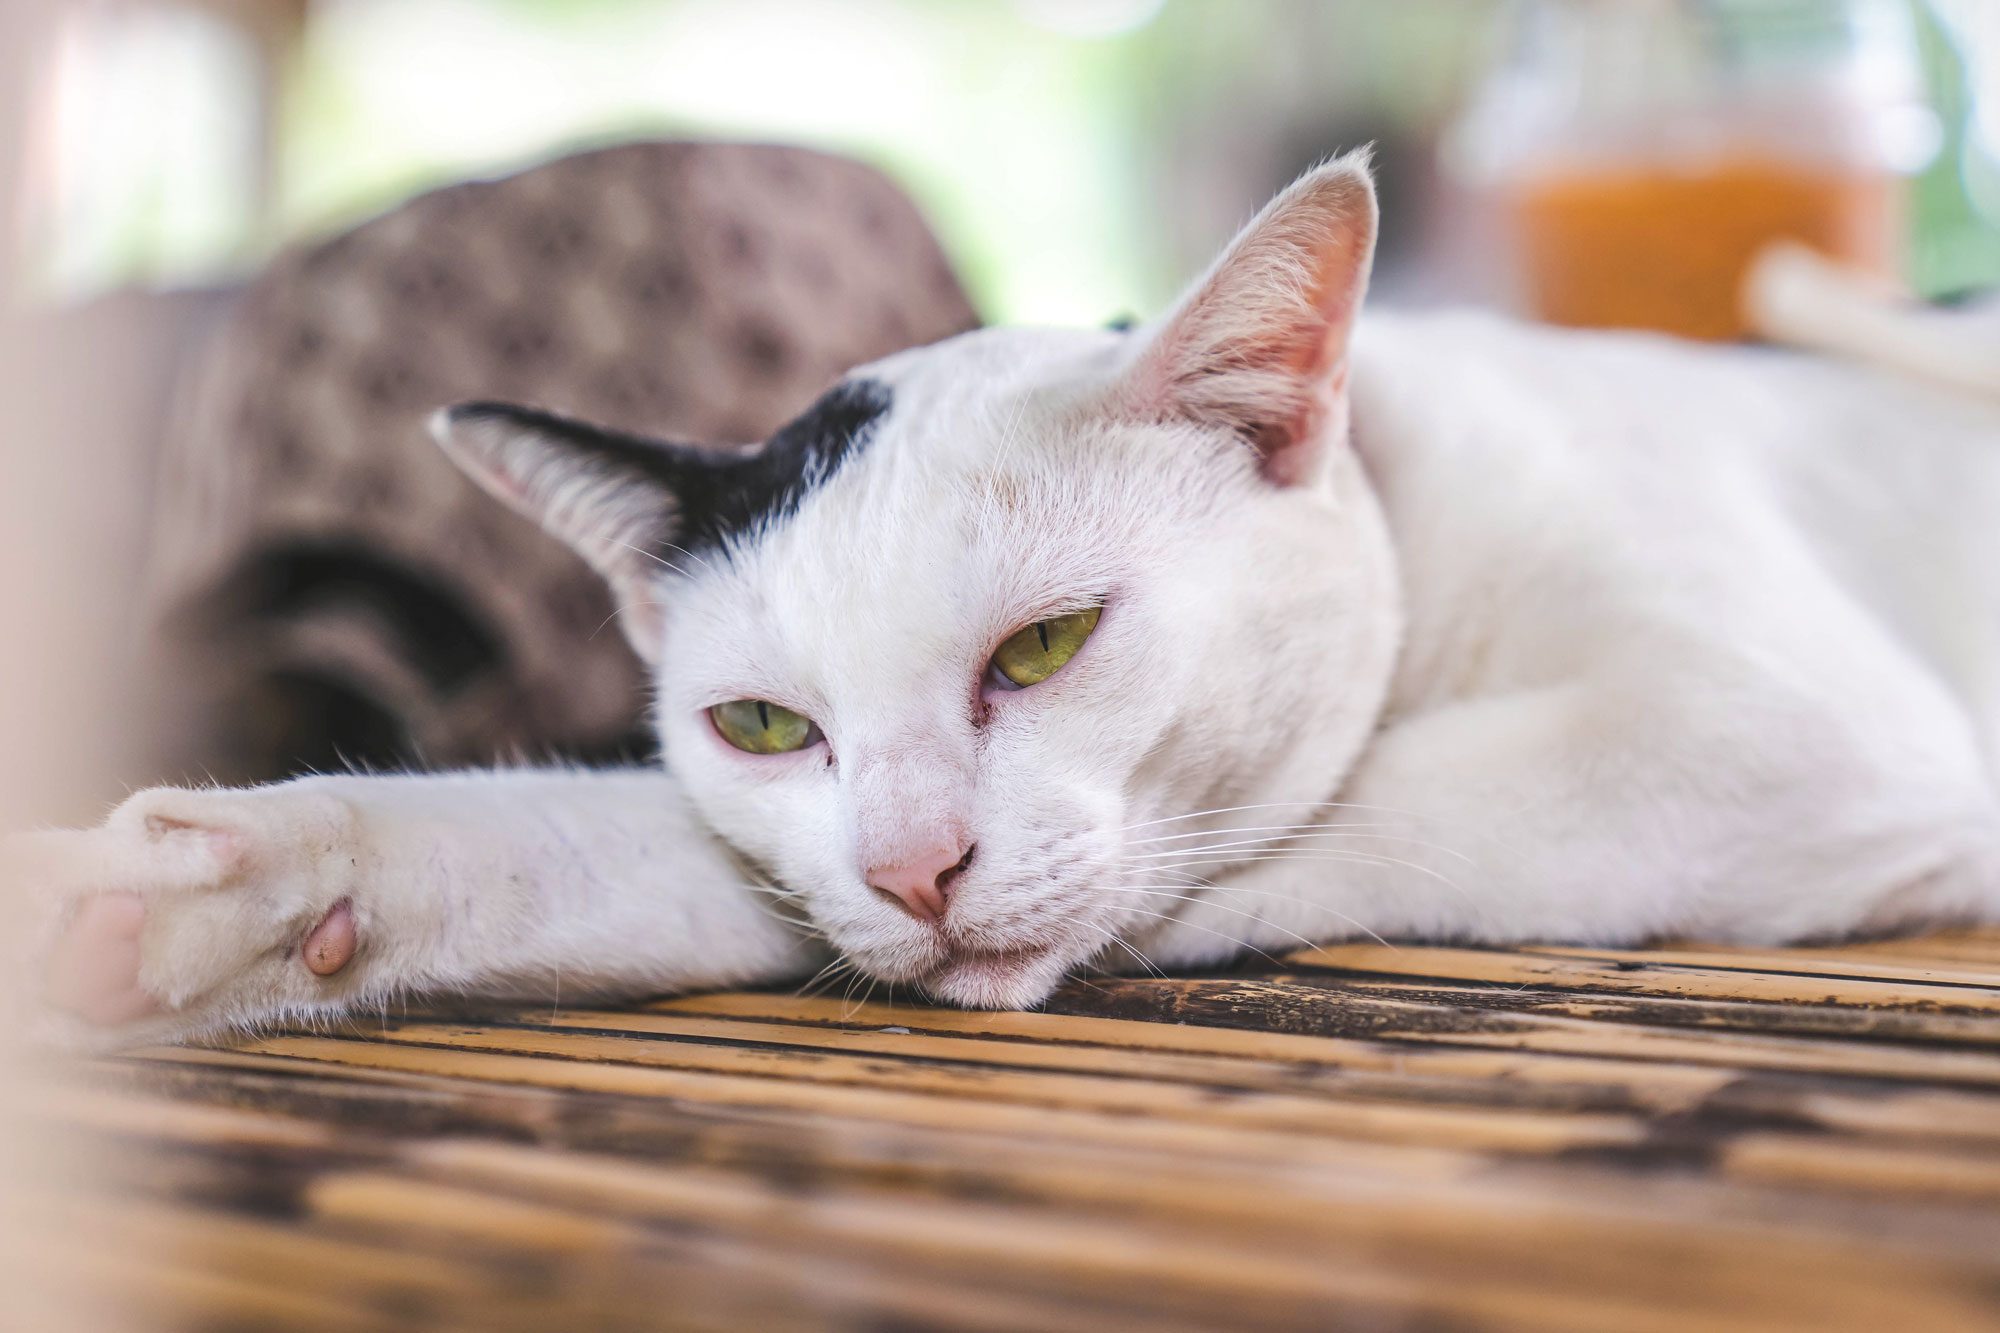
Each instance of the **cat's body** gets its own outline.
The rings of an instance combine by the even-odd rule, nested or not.
[[[2000,405],[1793,353],[1552,332],[1476,316],[1373,316],[1354,334],[1372,236],[1372,197],[1357,163],[1317,171],[1276,202],[1167,321],[1138,335],[984,331],[865,368],[761,453],[729,465],[501,407],[457,412],[446,446],[493,489],[578,546],[612,581],[634,642],[657,669],[667,773],[327,777],[248,792],[142,792],[93,833],[38,835],[14,848],[47,903],[29,944],[52,959],[52,1022],[131,1041],[427,993],[584,998],[803,976],[836,961],[967,1004],[1031,1005],[1075,967],[1187,964],[1351,935],[1632,944],[1666,933],[1773,942],[2000,913]]]
[[[1861,368],[1767,349],[1710,348],[1650,337],[1572,334],[1473,316],[1376,320],[1363,329],[1355,358],[1356,443],[1381,495],[1399,554],[1408,625],[1386,732],[1350,783],[1391,803],[1425,797],[1418,769],[1481,764],[1518,805],[1513,837],[1532,853],[1503,913],[1472,921],[1475,937],[1640,937],[1664,931],[1772,941],[1904,925],[1992,906],[2000,892],[2000,812],[1993,781],[2000,754],[2000,523],[2000,409]],[[1506,746],[1538,711],[1552,763],[1482,756],[1469,717],[1480,711]],[[1423,728],[1462,730],[1449,746],[1412,739]],[[1419,918],[1390,928],[1418,932],[1464,926]],[[1408,777],[1378,771],[1403,748]]]

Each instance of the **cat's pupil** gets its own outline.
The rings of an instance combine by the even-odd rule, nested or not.
[[[770,719],[768,705],[763,701],[758,701],[756,705],[760,721],[760,727],[766,730],[770,729]]]
[[[1049,649],[1049,635],[1046,621],[1036,622],[1035,626],[1042,649],[1045,654]]]

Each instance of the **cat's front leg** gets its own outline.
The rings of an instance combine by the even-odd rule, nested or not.
[[[398,997],[607,998],[777,977],[808,966],[812,950],[799,932],[776,917],[728,856],[696,825],[666,775],[558,773],[323,778],[241,791],[155,789],[130,798],[96,829],[18,837],[0,855],[9,893],[28,906],[27,955],[16,967],[40,1033],[64,1045],[94,1047],[175,1040],[287,1018],[331,1016]]]

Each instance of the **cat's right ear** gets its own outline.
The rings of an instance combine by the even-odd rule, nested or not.
[[[668,568],[680,517],[673,460],[682,447],[625,435],[541,411],[500,403],[476,402],[441,410],[432,417],[429,430],[447,454],[479,485],[575,549],[609,584],[625,634],[645,661],[656,661],[663,630],[657,582]]]
[[[1143,348],[1124,378],[1117,400],[1121,412],[1150,419],[1190,421],[1228,431],[1253,449],[1264,477],[1281,486],[1312,485],[1324,477],[1329,454],[1347,439],[1348,346],[1367,288],[1377,226],[1377,206],[1367,151],[1332,159],[1301,177],[1250,222],[1164,321],[1141,335]]]

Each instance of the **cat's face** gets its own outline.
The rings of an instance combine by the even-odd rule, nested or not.
[[[982,331],[859,369],[770,444],[730,462],[498,407],[459,410],[447,443],[488,484],[572,540],[612,578],[635,643],[654,665],[664,757],[708,822],[865,972],[968,1004],[1016,1006],[1036,1002],[1070,969],[1145,936],[1202,886],[1192,873],[1162,869],[1178,839],[1206,826],[1190,813],[1273,803],[1260,825],[1285,824],[1330,795],[1374,725],[1393,655],[1397,616],[1387,541],[1358,465],[1345,447],[1344,345],[1365,268],[1372,203],[1357,165],[1327,167],[1281,198],[1161,328],[1129,334]]]

